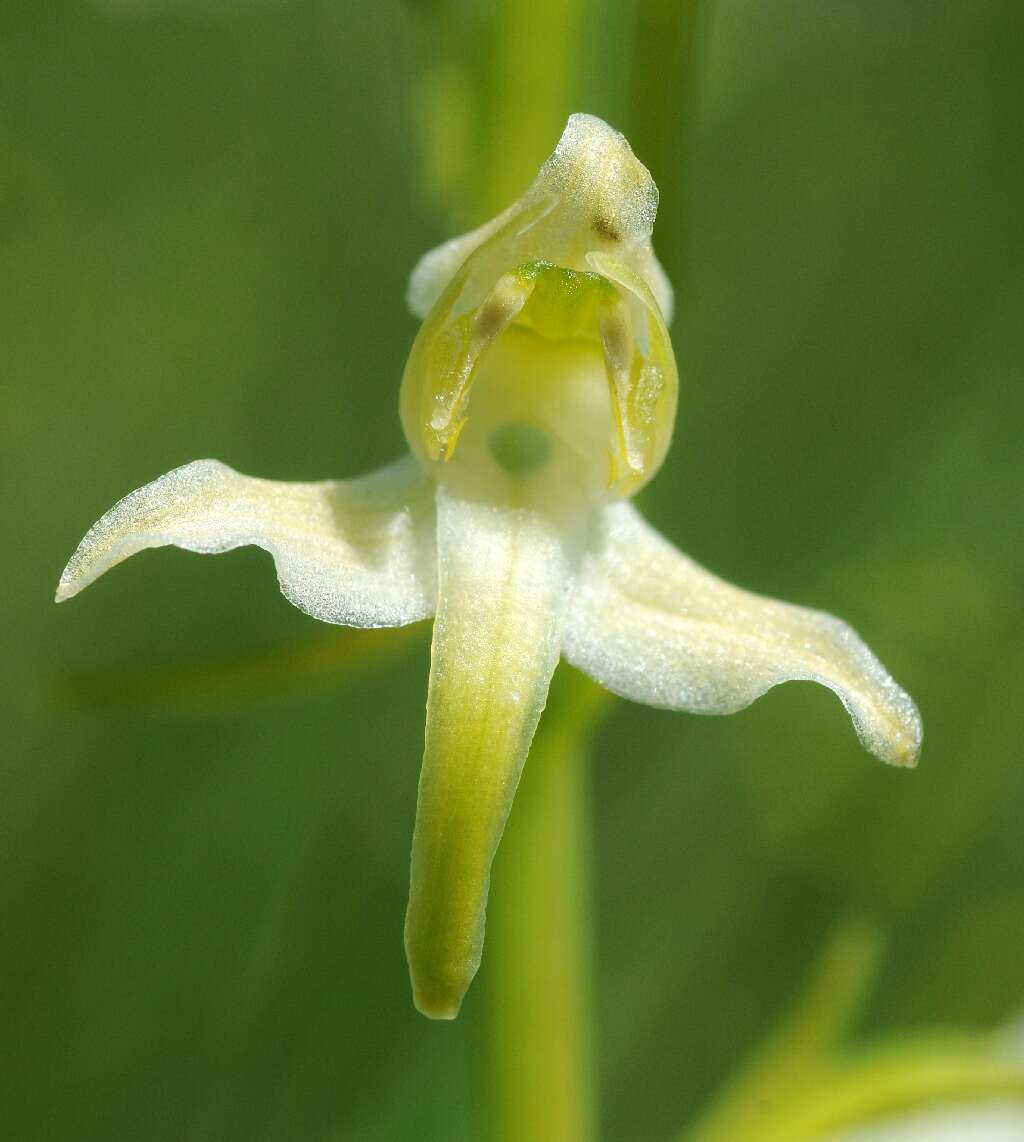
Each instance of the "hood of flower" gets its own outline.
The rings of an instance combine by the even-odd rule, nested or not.
[[[501,495],[523,491],[526,471],[504,446],[509,440],[532,441],[529,476],[533,486],[545,481],[562,489],[568,479],[591,499],[613,499],[632,494],[655,473],[667,450],[675,416],[677,373],[665,321],[672,297],[649,243],[658,201],[654,183],[621,134],[591,116],[576,115],[526,193],[497,219],[428,255],[414,275],[412,304],[430,305],[404,374],[401,407],[403,424],[412,452],[438,482],[464,479],[491,485]]]

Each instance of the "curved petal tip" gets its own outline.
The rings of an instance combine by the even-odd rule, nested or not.
[[[916,768],[920,757],[923,735],[922,719],[916,705],[907,693],[889,678],[891,686],[890,704],[885,712],[886,716],[880,720],[883,728],[865,724],[863,719],[857,716],[844,699],[844,704],[853,716],[856,729],[863,745],[881,760],[895,767]]]
[[[448,975],[440,975],[430,970],[420,971],[414,962],[410,959],[410,972],[414,1005],[419,1012],[428,1018],[438,1021],[452,1021],[458,1016],[464,996],[473,976],[458,979]]]

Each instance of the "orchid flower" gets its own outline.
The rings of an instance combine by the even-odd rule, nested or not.
[[[867,1115],[860,1125],[816,1135],[815,1142],[1021,1142],[1024,1136],[1024,1029],[1018,1019],[997,1031],[964,1036],[960,1045],[954,1036],[943,1053],[941,1035],[924,1036],[917,1048],[907,1044],[892,1052],[893,1066],[879,1070],[872,1093],[881,1092],[882,1112]],[[833,1075],[833,1087],[842,1085],[838,1075]],[[856,1107],[856,1098],[847,1104],[847,1112]]]
[[[817,1142],[1020,1142],[1024,1137],[1024,1107],[1019,1100],[993,1099],[987,1103],[921,1111],[896,1117],[878,1124],[827,1138],[820,1138]]]
[[[622,135],[597,118],[576,114],[523,197],[489,223],[426,254],[412,273],[408,304],[423,321],[401,380],[400,415],[411,454],[357,480],[289,483],[244,476],[215,459],[179,467],[121,500],[90,529],[60,579],[57,600],[70,598],[115,564],[141,550],[166,544],[210,554],[253,543],[272,554],[284,597],[319,621],[359,627],[399,626],[434,616],[424,753],[413,842],[405,937],[415,1003],[428,1017],[453,1018],[480,962],[491,865],[560,655],[618,695],[655,706],[704,713],[733,713],[786,679],[812,679],[837,692],[865,746],[890,764],[914,765],[922,731],[915,705],[851,629],[831,616],[760,597],[723,582],[680,553],[645,522],[628,500],[657,472],[669,445],[676,410],[677,370],[668,331],[673,293],[650,245],[659,194]]]
[[[955,1030],[933,1026],[857,1041],[850,1034],[880,965],[884,943],[879,932],[861,921],[847,921],[837,929],[792,1007],[753,1051],[748,1051],[742,1067],[717,1096],[693,1128],[680,1136],[680,1142],[897,1142],[1021,1142],[1024,1135],[1024,1025],[1017,1021],[997,1030]]]

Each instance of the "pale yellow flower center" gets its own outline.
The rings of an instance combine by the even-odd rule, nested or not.
[[[507,501],[529,497],[543,486],[544,495],[596,501],[626,494],[653,473],[659,440],[671,427],[675,376],[665,377],[664,363],[651,352],[650,314],[602,274],[536,261],[503,274],[475,308],[458,314],[458,280],[425,324],[407,366],[403,398],[403,420],[412,450],[435,478],[478,497]]]

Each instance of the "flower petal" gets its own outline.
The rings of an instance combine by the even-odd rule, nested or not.
[[[345,482],[285,483],[243,476],[217,460],[202,460],[177,468],[121,500],[90,529],[62,575],[56,596],[58,602],[74,596],[111,567],[141,550],[170,544],[199,553],[220,553],[246,544],[262,547],[274,557],[282,592],[295,606],[321,621],[359,627],[400,626],[432,615],[435,603],[434,507],[430,488],[410,456],[367,476]]]
[[[604,277],[618,286],[626,299],[638,350],[616,367],[615,337],[610,335],[614,327],[604,329],[604,348],[622,440],[621,452],[612,474],[624,493],[631,495],[652,477],[662,464],[669,448],[675,421],[678,391],[678,372],[670,338],[659,303],[647,281],[627,264],[599,251],[592,251],[587,261]]]
[[[421,257],[410,275],[406,298],[409,311],[421,320],[425,318],[452,281],[460,267],[473,252],[502,228],[511,217],[519,212],[518,204],[514,204],[502,213],[472,231],[448,240]]]
[[[730,713],[743,708],[770,688],[790,679],[810,679],[830,687],[843,702],[865,747],[887,763],[909,766],[916,763],[921,741],[921,722],[915,705],[850,627],[830,615],[758,596],[723,582],[679,552],[644,521],[633,507],[622,502],[603,509],[596,538],[585,559],[566,625],[564,652],[568,660],[619,695],[654,706],[704,713]]]
[[[415,1003],[421,1012],[433,1018],[454,1018],[480,962],[490,869],[558,658],[565,609],[576,565],[560,527],[533,508],[483,503],[457,497],[443,487],[438,492],[439,594],[433,641],[424,756],[412,852],[411,885],[405,936]]]

